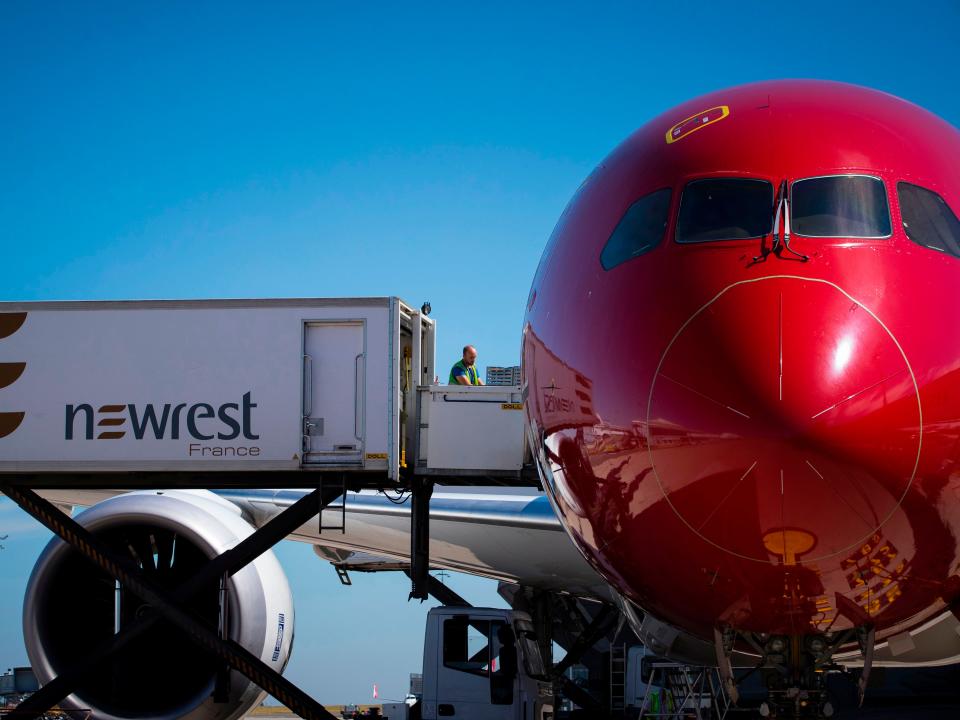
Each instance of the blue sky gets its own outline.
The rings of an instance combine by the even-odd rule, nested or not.
[[[594,165],[634,128],[681,101],[721,87],[779,77],[829,78],[867,85],[910,99],[960,126],[960,98],[954,78],[960,6],[955,2],[834,2],[491,4],[283,3],[0,3],[0,300],[400,295],[415,305],[429,298],[439,325],[438,367],[454,361],[465,341],[478,345],[481,365],[518,363],[522,307],[541,249],[566,201]],[[375,680],[386,698],[403,695],[407,673],[419,669],[423,607],[406,603],[407,584],[399,578],[362,576],[347,590],[307,547],[284,542],[278,550],[296,592],[298,641],[288,674],[324,702],[366,701]],[[19,627],[21,591],[46,535],[4,499],[0,504],[0,534],[10,534],[0,554],[0,669],[25,662]],[[491,583],[454,577],[452,585],[477,604],[495,601]]]

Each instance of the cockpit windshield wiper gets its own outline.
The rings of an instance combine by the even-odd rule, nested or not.
[[[809,257],[792,249],[790,245],[790,227],[791,211],[787,180],[783,180],[781,187],[781,203],[783,210],[784,225],[783,234],[783,247],[789,252],[805,262],[809,260]],[[778,217],[780,212],[778,207]]]
[[[781,247],[804,262],[808,261],[809,257],[792,249],[790,245],[790,208],[788,186],[787,179],[781,182],[776,199],[776,206],[772,231],[772,242],[770,251],[761,248],[761,254],[753,258],[754,263],[764,260],[769,253],[774,253],[779,257],[781,253]],[[780,234],[781,218],[783,222],[783,235]]]

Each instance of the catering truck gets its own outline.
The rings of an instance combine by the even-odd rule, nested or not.
[[[133,472],[202,481],[206,473],[282,472],[285,487],[297,483],[290,476],[315,471],[363,472],[387,484],[413,473],[440,476],[498,475],[506,481],[521,476],[524,456],[520,387],[463,388],[435,384],[435,321],[396,297],[376,298],[167,301],[0,303],[0,473],[102,478]],[[465,431],[471,438],[470,454],[455,452]]]
[[[554,715],[554,699],[551,680],[545,669],[530,617],[524,613],[504,609],[445,606],[431,609],[427,617],[423,654],[422,695],[415,704],[393,703],[383,705],[383,715],[389,720],[438,720],[445,718],[465,720],[550,720]]]

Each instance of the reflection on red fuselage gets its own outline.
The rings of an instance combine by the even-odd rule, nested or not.
[[[650,122],[619,146],[584,183],[559,222],[535,277],[526,316],[523,357],[528,419],[534,436],[542,439],[546,486],[568,530],[588,559],[620,592],[654,615],[706,638],[722,623],[744,630],[797,634],[874,623],[879,638],[918,625],[957,599],[960,476],[957,465],[960,406],[960,320],[955,288],[960,284],[960,258],[907,238],[897,184],[904,181],[932,190],[957,211],[960,203],[960,133],[928,112],[882,93],[834,83],[790,81],[750,85],[699,98]],[[773,237],[725,240],[722,232],[704,242],[678,244],[678,215],[687,183],[704,178],[746,178],[768,181],[776,202],[782,182],[823,176],[868,177],[880,232],[848,232],[885,237],[817,237],[792,234],[790,248],[771,252]],[[613,232],[637,199],[671,189],[663,237],[624,261],[599,260]],[[834,202],[835,221],[854,229],[861,195]],[[829,226],[830,218],[814,204],[804,227]],[[701,128],[689,119],[708,110]],[[783,215],[801,211],[784,204]],[[707,209],[715,195],[703,192]]]

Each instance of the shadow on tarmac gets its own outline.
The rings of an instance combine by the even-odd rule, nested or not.
[[[868,686],[864,707],[859,707],[853,676],[830,675],[827,680],[827,688],[831,702],[835,710],[833,717],[839,720],[960,720],[960,664],[934,668],[875,668]],[[756,675],[744,686],[746,707],[756,708],[765,694]],[[752,720],[760,717],[758,712],[744,709],[729,716],[731,720]]]
[[[955,720],[960,717],[960,704],[953,705],[919,706],[909,706],[878,708],[865,708],[858,710],[839,713],[834,716],[840,720]]]

